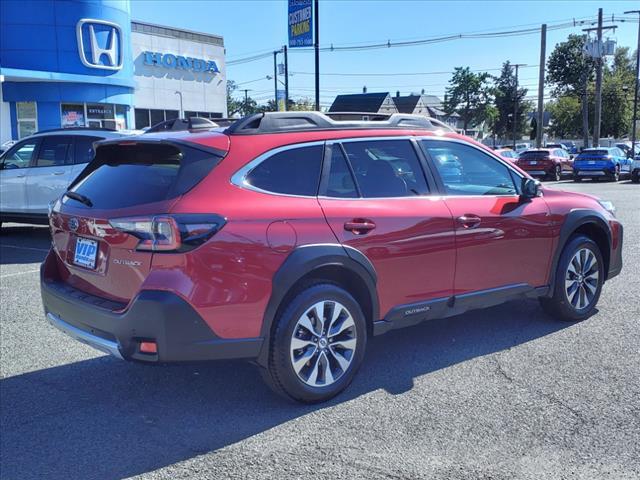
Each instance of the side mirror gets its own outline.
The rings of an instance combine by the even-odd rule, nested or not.
[[[534,198],[540,196],[541,191],[540,189],[541,183],[537,180],[529,178],[523,178],[522,180],[521,197],[527,199]]]

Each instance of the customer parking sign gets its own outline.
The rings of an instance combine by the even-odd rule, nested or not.
[[[313,33],[312,10],[312,0],[289,0],[288,5],[288,19],[289,41],[289,47],[302,47],[313,46]]]

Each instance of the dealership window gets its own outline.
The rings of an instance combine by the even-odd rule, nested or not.
[[[85,127],[85,111],[84,104],[62,104],[61,107],[62,116],[61,121],[61,126],[64,128]]]
[[[163,121],[174,119],[179,117],[179,111],[177,110],[144,109],[136,108],[135,111],[135,129],[141,129],[155,125]]]
[[[196,117],[208,118],[209,119],[223,118],[223,116],[221,112],[202,112],[190,111],[186,111],[185,114],[185,118]]]
[[[27,137],[35,133],[37,129],[37,110],[35,102],[16,102],[16,103],[18,134],[19,139]]]
[[[124,105],[119,105],[99,103],[63,103],[61,106],[61,124],[63,128],[75,128],[79,127],[100,128],[107,128],[117,130],[122,130],[127,128],[127,112],[128,106]]]

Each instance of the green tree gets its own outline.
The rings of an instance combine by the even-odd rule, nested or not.
[[[571,34],[566,41],[556,45],[547,62],[547,84],[553,88],[551,92],[554,97],[571,96],[581,98],[581,111],[582,131],[586,147],[589,143],[588,102],[588,95],[587,86],[594,76],[594,60],[583,53],[584,37],[580,35]]]
[[[491,102],[492,92],[489,84],[490,76],[488,73],[477,73],[471,72],[469,67],[456,67],[453,74],[446,91],[444,106],[445,111],[450,114],[455,112],[459,115],[463,123],[463,127],[466,131],[470,126],[478,124],[485,120],[486,108]]]
[[[495,128],[495,133],[499,136],[506,138],[511,137],[513,133],[514,120],[513,115],[515,106],[517,105],[516,132],[516,137],[521,138],[525,133],[527,129],[527,121],[528,113],[531,109],[531,103],[525,100],[528,90],[525,88],[516,88],[515,68],[508,61],[503,63],[501,75],[495,78],[495,86],[494,90],[495,100],[495,105],[498,111],[498,117]]]
[[[608,136],[619,138],[630,134],[632,121],[633,97],[635,82],[635,59],[630,56],[629,48],[621,47],[616,49],[611,65],[605,65],[603,75],[601,133],[604,138]]]
[[[579,136],[582,128],[581,107],[581,101],[576,95],[564,95],[546,104],[545,109],[551,114],[551,120],[549,128],[549,133],[553,136],[562,138]]]
[[[232,80],[227,80],[227,112],[228,117],[232,117],[237,114],[242,113],[244,103],[234,98],[234,94],[237,89],[237,84]]]

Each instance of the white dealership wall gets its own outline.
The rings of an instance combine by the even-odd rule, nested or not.
[[[132,25],[132,50],[134,62],[135,93],[134,98],[135,108],[173,110],[180,110],[180,98],[176,91],[182,92],[183,111],[220,113],[222,117],[227,117],[225,52],[223,38],[219,36],[134,21]],[[150,52],[188,57],[216,62],[220,73],[204,72],[196,72],[192,70],[145,64],[145,52]]]

